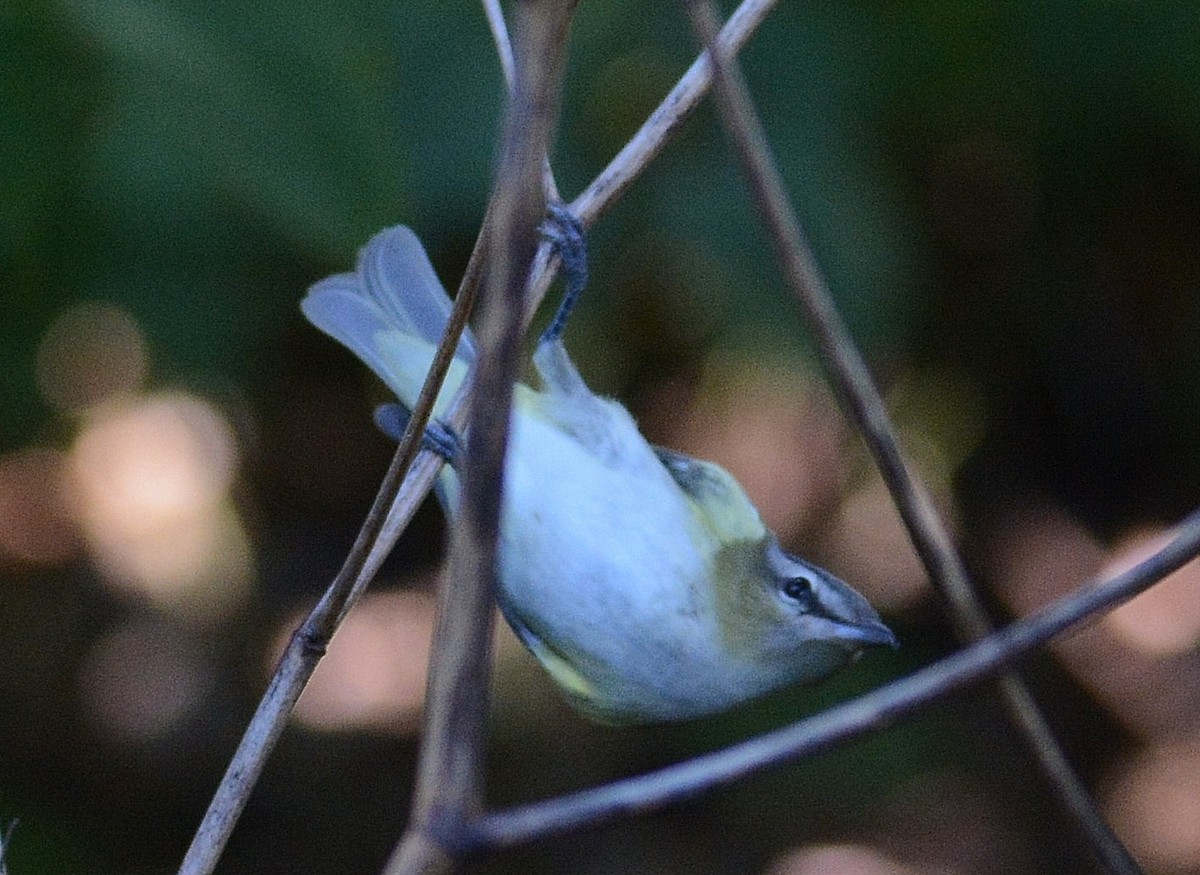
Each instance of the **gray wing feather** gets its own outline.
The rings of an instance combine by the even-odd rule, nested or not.
[[[379,332],[396,331],[415,336],[436,346],[440,341],[451,313],[451,304],[418,238],[406,226],[395,226],[376,234],[360,252],[356,272],[333,275],[313,285],[301,305],[304,315],[317,327],[352,350],[382,378],[390,384],[392,375],[388,362],[380,355],[375,338]],[[475,359],[474,343],[468,329],[460,340],[456,355],[468,363]]]
[[[302,312],[312,324],[351,350],[386,383],[394,387],[403,383],[396,383],[396,376],[375,340],[377,334],[394,327],[377,303],[362,293],[358,276],[354,274],[340,274],[332,276],[313,285],[301,304]]]
[[[357,275],[367,296],[377,304],[396,328],[424,339],[435,345],[439,343],[449,320],[451,303],[430,262],[417,236],[406,226],[401,225],[386,229],[373,237],[360,253]],[[474,343],[465,332],[456,355],[469,362],[475,359]]]

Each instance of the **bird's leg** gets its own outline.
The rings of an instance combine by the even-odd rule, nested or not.
[[[432,420],[427,426],[422,437],[422,448],[432,452],[454,466],[463,458],[463,445],[460,436],[447,424],[439,420]],[[397,441],[401,440],[411,416],[409,411],[402,405],[397,403],[379,405],[375,410],[374,419],[376,426],[388,436]]]
[[[560,339],[569,318],[587,282],[588,274],[586,239],[582,224],[562,203],[554,203],[548,206],[548,216],[540,228],[542,236],[552,244],[560,258],[565,287],[564,295],[552,320],[539,339],[539,346]]]

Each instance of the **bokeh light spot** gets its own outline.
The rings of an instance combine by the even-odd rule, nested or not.
[[[426,593],[407,591],[368,594],[349,614],[335,636],[296,707],[295,715],[301,723],[322,730],[370,729],[408,733],[417,729],[423,705],[434,619],[434,599]],[[280,652],[303,618],[293,617],[280,634]]]
[[[1193,561],[1110,614],[1105,621],[1126,644],[1153,655],[1169,655],[1183,653],[1192,649],[1200,638],[1200,562]],[[1128,570],[1151,556],[1171,540],[1172,532],[1162,530],[1144,530],[1130,534],[1116,546],[1111,557],[1102,570],[1102,576],[1111,577]]]
[[[767,875],[917,875],[917,871],[867,846],[847,844],[814,846],[797,851],[777,861],[767,871]]]
[[[59,316],[47,331],[39,347],[37,361],[37,378],[40,391],[48,403],[61,410],[74,412],[89,408],[120,395],[133,393],[141,387],[147,369],[146,348],[142,333],[134,319],[125,311],[114,305],[90,302],[76,305]]]
[[[805,529],[819,512],[831,506],[842,486],[846,472],[841,419],[831,398],[803,373],[789,367],[714,358],[708,368],[708,376],[688,413],[675,424],[668,443],[689,454],[721,464],[738,480],[757,507],[767,526],[786,540]]]
[[[1057,638],[1049,646],[1061,661],[1125,727],[1140,736],[1154,738],[1178,733],[1179,727],[1194,723],[1200,698],[1200,662],[1193,652],[1164,652],[1133,643],[1128,635],[1129,617],[1117,623],[1106,617]],[[1002,524],[992,552],[997,592],[1016,616],[1025,616],[1100,575],[1116,570],[1117,565],[1085,527],[1061,509],[1049,506],[1015,507]],[[1140,619],[1134,625],[1143,637],[1147,629]]]
[[[1134,759],[1114,783],[1107,795],[1107,806],[1115,828],[1129,844],[1131,851],[1144,863],[1155,870],[1177,872],[1194,872],[1200,870],[1200,739],[1194,738],[1152,747]]]
[[[872,477],[869,482],[853,492],[843,503],[829,537],[827,547],[831,564],[876,607],[887,614],[904,610],[932,592],[921,564],[889,492],[878,477]]]
[[[1015,507],[1001,514],[991,554],[993,566],[990,574],[997,582],[1000,593],[1014,613],[1019,616],[1030,614],[1074,589],[1099,571],[1104,557],[1103,548],[1084,526],[1062,509],[1049,505]]]
[[[243,600],[251,578],[252,554],[247,536],[227,497],[238,459],[234,434],[224,417],[208,403],[182,392],[157,395],[100,409],[90,418],[71,453],[71,472],[75,504],[94,558],[108,584],[149,598],[161,607],[208,618],[223,616]]]
[[[158,619],[139,618],[130,620],[101,638],[85,657],[79,678],[81,696],[88,712],[107,734],[120,742],[141,743],[159,738],[198,710],[213,681],[212,669],[206,665],[197,642],[174,624]]]

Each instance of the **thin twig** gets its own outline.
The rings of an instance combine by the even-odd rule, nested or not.
[[[800,227],[737,62],[718,51],[714,71],[716,94],[722,117],[785,274],[815,336],[842,403],[862,432],[906,525],[912,541],[931,578],[950,603],[952,619],[961,640],[974,641],[988,634],[992,626],[929,494],[906,463],[881,398],[833,302],[825,280]],[[1111,872],[1133,875],[1141,869],[1112,831],[1082,781],[1078,778],[1023,681],[1014,672],[1001,677],[1000,690],[1011,717],[1026,739],[1063,802],[1087,836],[1099,860]],[[701,44],[711,47],[716,39],[718,15],[711,0],[684,0]]]
[[[481,234],[464,273],[445,336],[438,348],[408,424],[366,518],[337,576],[291,639],[198,828],[180,868],[179,875],[208,875],[213,871],[298,698],[324,654],[331,637],[372,580],[395,538],[387,535],[396,529],[394,507],[412,499],[405,477],[411,471],[429,470],[435,476],[442,460],[421,448],[421,438],[472,308],[483,254],[482,240],[489,223],[486,215]],[[388,542],[388,549],[378,549],[381,541]]]
[[[504,15],[499,0],[481,0],[487,22],[491,31],[507,89],[511,92],[515,78],[515,63],[513,50]]]
[[[599,175],[570,205],[572,211],[587,228],[613,204],[661,151],[686,119],[691,115],[711,87],[713,71],[706,51],[698,57],[634,136],[626,144]],[[744,0],[728,19],[717,38],[717,43],[722,52],[732,56],[737,54],[777,4],[779,0]]]
[[[711,85],[711,70],[705,54],[694,62],[634,136],[597,177],[568,207],[587,229],[617,201],[657,155],[695,109]],[[430,453],[422,453],[413,467],[371,552],[364,571],[372,573],[379,567],[429,491],[442,461]],[[739,51],[779,0],[744,0],[721,31],[719,44],[728,52]],[[558,262],[546,243],[539,246],[526,291],[526,325],[544,297],[554,277]],[[465,424],[464,410],[468,389],[464,386],[456,395],[445,416],[448,422],[461,429]],[[480,251],[477,243],[477,251],[472,254],[472,265]],[[458,290],[461,297],[466,282]],[[546,197],[554,197],[549,189]]]
[[[407,430],[400,443],[367,516],[337,576],[301,626],[294,633],[222,779],[180,867],[179,875],[208,875],[213,872],[242,811],[300,695],[319,662],[334,631],[364,591],[383,558],[373,547],[379,540],[406,475],[421,448],[420,439],[470,311],[476,276],[469,267],[464,281],[465,291],[456,301],[449,330],[437,352],[431,374],[423,388]]]
[[[543,168],[557,115],[573,0],[530,0],[518,7],[516,73],[506,116],[492,212],[486,291],[483,296],[474,400],[471,404],[459,507],[451,538],[449,572],[440,594],[439,619],[434,634],[423,741],[418,762],[413,812],[407,831],[385,871],[391,875],[405,875],[445,869],[448,860],[430,842],[440,833],[456,829],[478,813],[482,804],[482,753],[488,696],[491,638],[504,465],[524,321],[526,279],[537,248],[537,226],[544,213]]]
[[[443,461],[435,455],[421,450],[419,442],[467,318],[483,258],[490,220],[486,217],[457,294],[451,322],[413,412],[409,427],[396,451],[375,500],[341,570],[317,606],[292,637],[222,779],[180,867],[179,875],[211,875],[295,704],[338,625],[365,590],[430,489]],[[696,60],[638,133],[570,207],[587,227],[614,203],[661,150],[700,101],[712,81],[706,58]],[[722,30],[721,45],[736,52],[779,0],[745,0]],[[538,249],[527,292],[527,322],[550,286],[557,264],[546,244]],[[457,430],[464,430],[469,386],[463,385],[448,408],[445,418]]]
[[[7,875],[8,870],[7,866],[6,859],[10,846],[12,836],[19,822],[18,818],[13,818],[3,829],[3,833],[0,837],[0,875]]]
[[[882,731],[897,721],[954,692],[998,674],[1070,627],[1110,610],[1147,589],[1200,554],[1200,512],[1194,512],[1179,524],[1176,537],[1162,550],[1135,567],[1106,581],[1091,581],[1033,616],[1016,622],[907,677],[781,729],[698,758],[604,786],[484,815],[457,836],[456,852],[464,852],[507,847],[677,803],[781,763],[809,756],[872,732]]]

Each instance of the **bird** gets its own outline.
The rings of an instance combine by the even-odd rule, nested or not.
[[[863,596],[832,574],[784,550],[736,479],[718,465],[649,443],[624,405],[591,392],[568,355],[561,334],[586,279],[586,257],[580,226],[560,210],[552,212],[544,231],[562,254],[568,288],[554,321],[537,343],[531,358],[541,386],[516,383],[503,482],[496,574],[496,601],[508,624],[577,710],[595,721],[614,725],[677,722],[720,713],[787,685],[818,682],[874,645],[897,646],[897,638]],[[335,274],[314,284],[300,304],[312,325],[347,347],[387,385],[399,402],[377,410],[378,426],[398,440],[448,322],[451,304],[415,232],[400,224],[377,233],[360,252],[355,272]],[[469,328],[460,340],[425,436],[426,444],[446,459],[435,490],[452,524],[456,511],[463,442],[440,418],[478,355]]]

